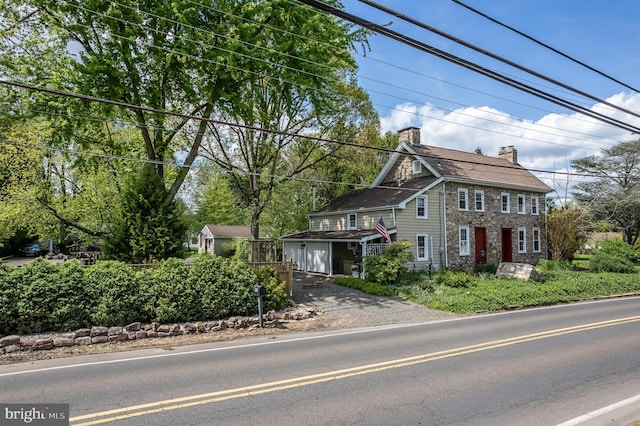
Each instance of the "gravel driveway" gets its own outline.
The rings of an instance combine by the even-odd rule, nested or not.
[[[424,322],[461,317],[461,315],[431,309],[399,298],[370,295],[357,290],[335,284],[332,278],[316,275],[294,272],[293,299],[296,303],[302,303],[320,308],[324,313],[320,320],[325,328],[340,328],[363,327],[397,324]],[[319,280],[323,281],[321,288],[315,285]]]

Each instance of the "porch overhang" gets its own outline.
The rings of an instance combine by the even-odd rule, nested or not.
[[[281,241],[286,242],[301,242],[305,241],[322,242],[354,242],[363,243],[383,237],[375,230],[338,230],[336,231],[306,231],[281,237]],[[396,228],[389,228],[388,231],[391,236],[397,232]]]

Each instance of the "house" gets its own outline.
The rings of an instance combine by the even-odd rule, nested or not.
[[[413,243],[414,261],[407,265],[410,269],[418,270],[446,268],[470,270],[477,265],[505,262],[523,262],[535,264],[538,260],[546,257],[545,218],[545,196],[551,189],[517,162],[517,149],[512,146],[500,148],[498,158],[420,144],[420,128],[410,127],[399,132],[399,145],[370,186],[345,193],[309,215],[309,230],[283,237],[283,252],[299,270],[331,274],[351,274],[352,265],[359,263],[363,257],[377,253],[385,247],[385,241],[375,228],[378,222],[383,221],[392,241],[408,240]]]
[[[205,225],[199,235],[199,243],[198,252],[199,254],[208,253],[223,256],[228,254],[227,244],[231,243],[236,239],[243,239],[249,241],[252,237],[250,227],[246,226],[212,225]]]

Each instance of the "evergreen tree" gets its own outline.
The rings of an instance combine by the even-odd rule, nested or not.
[[[186,239],[186,226],[182,219],[181,211],[176,201],[168,197],[168,192],[161,177],[154,170],[152,165],[144,166],[140,173],[133,178],[130,184],[124,191],[122,198],[121,219],[112,225],[111,231],[105,241],[105,254],[109,257],[129,262],[138,263],[181,256],[183,249],[183,243]]]

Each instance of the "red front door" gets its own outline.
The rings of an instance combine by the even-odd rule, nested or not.
[[[512,253],[512,229],[508,228],[502,228],[501,235],[501,241],[502,251],[501,249],[502,257],[502,262],[513,262]]]
[[[475,227],[475,264],[478,265],[487,264],[486,236],[486,228],[482,227]]]

